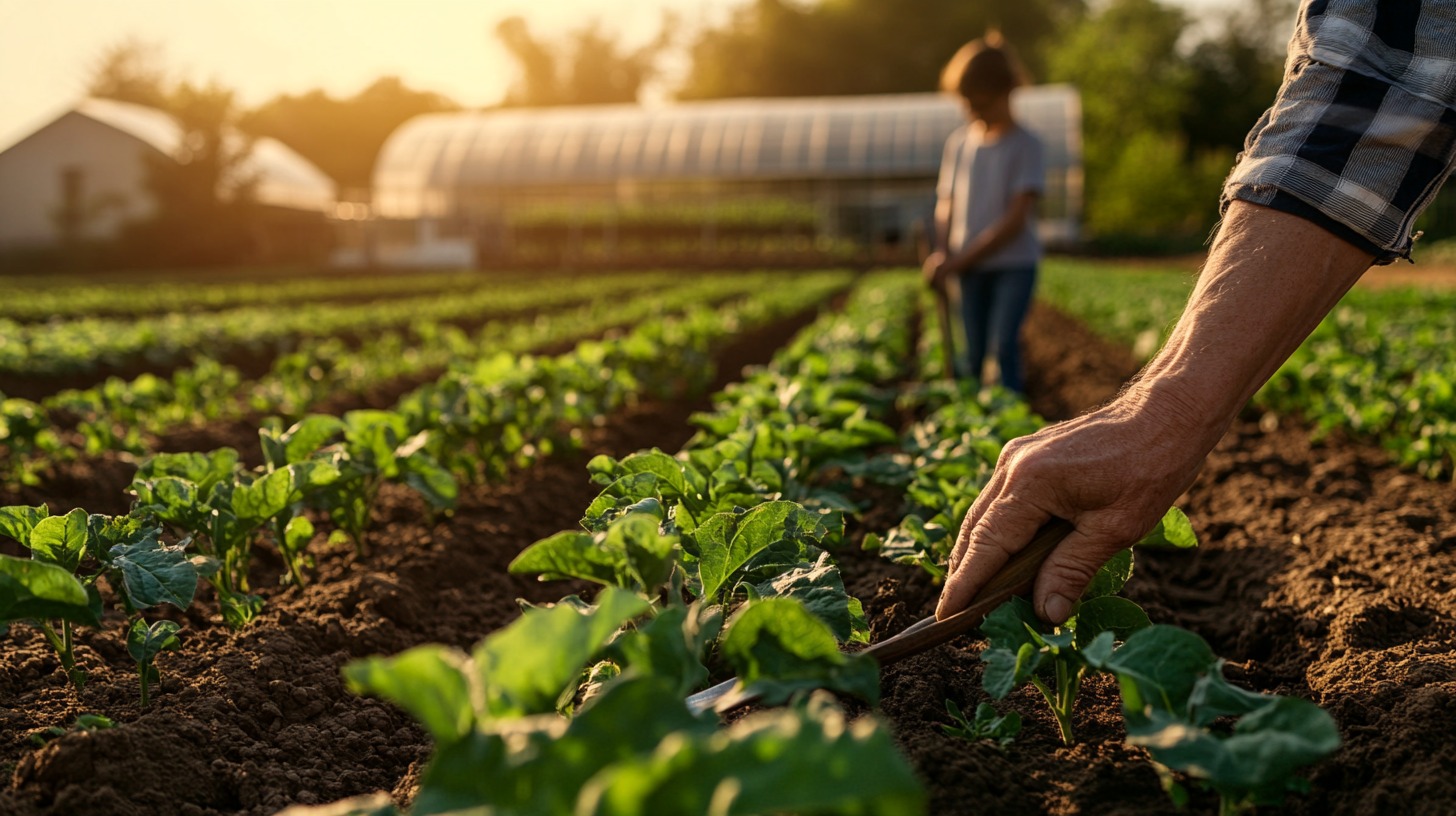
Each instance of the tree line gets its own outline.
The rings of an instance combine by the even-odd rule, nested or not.
[[[896,0],[745,0],[720,23],[686,31],[675,16],[666,15],[657,38],[630,48],[599,21],[591,21],[556,39],[541,38],[519,17],[506,19],[489,32],[510,54],[517,68],[501,107],[636,103],[648,89],[679,100],[933,91],[943,62],[965,41],[996,27],[1015,45],[1035,82],[1071,82],[1082,92],[1086,229],[1091,238],[1109,248],[1127,250],[1195,245],[1215,221],[1218,189],[1248,129],[1272,99],[1279,82],[1295,0],[1246,0],[1218,19],[1195,19],[1182,8],[1160,0]],[[383,77],[352,96],[337,97],[321,90],[279,96],[246,110],[227,87],[170,79],[155,47],[130,40],[112,48],[97,62],[89,93],[158,107],[175,114],[187,133],[187,161],[157,164],[148,175],[160,209],[150,234],[177,234],[182,220],[245,223],[250,180],[238,173],[250,138],[275,137],[314,163],[343,189],[368,188],[375,158],[388,135],[409,117],[461,107],[441,94],[410,87],[397,77]],[[203,233],[207,243],[236,256],[241,237]],[[241,141],[218,137],[226,127],[246,135]],[[668,73],[674,54],[681,70]]]

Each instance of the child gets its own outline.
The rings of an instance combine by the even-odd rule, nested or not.
[[[984,358],[995,355],[1001,385],[1021,394],[1025,390],[1018,336],[1031,302],[1041,250],[1036,231],[1035,205],[1044,188],[1044,158],[1041,143],[1013,119],[1009,95],[1023,80],[1019,63],[998,34],[993,32],[962,47],[947,64],[942,75],[942,90],[959,95],[969,122],[948,137],[941,166],[935,215],[935,249],[923,267],[927,281],[945,297],[952,277],[959,281],[969,377],[981,384]]]

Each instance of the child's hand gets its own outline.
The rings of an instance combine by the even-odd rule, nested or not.
[[[946,254],[940,250],[930,254],[926,259],[922,268],[923,277],[927,285],[931,288],[938,291],[944,291],[949,270],[946,267]]]

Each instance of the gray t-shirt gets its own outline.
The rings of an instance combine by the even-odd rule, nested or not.
[[[1043,193],[1045,184],[1045,165],[1043,149],[1039,139],[1017,124],[992,141],[982,141],[978,128],[964,126],[953,132],[946,142],[937,189],[938,197],[952,199],[948,248],[953,253],[959,251],[972,239],[1004,216],[1014,196],[1026,192]],[[1009,244],[984,260],[978,267],[990,269],[1034,265],[1040,260],[1041,250],[1034,211],[1021,233]]]

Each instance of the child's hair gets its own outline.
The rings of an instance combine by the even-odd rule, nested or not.
[[[999,31],[991,30],[984,37],[970,42],[960,48],[944,67],[941,77],[941,90],[965,97],[988,94],[1007,94],[1027,81],[1026,75],[1012,48],[1004,40]]]

